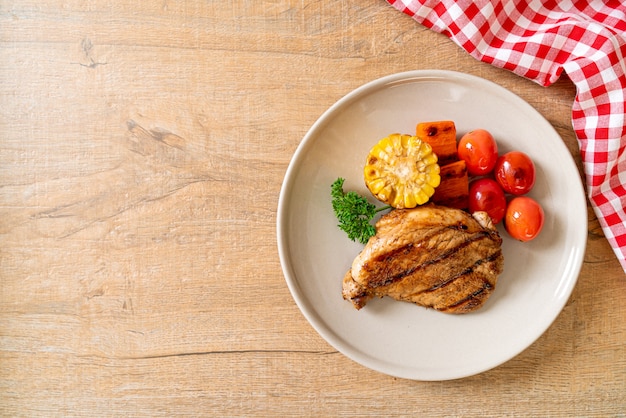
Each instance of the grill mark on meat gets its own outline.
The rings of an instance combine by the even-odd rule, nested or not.
[[[394,275],[384,278],[380,281],[375,282],[373,281],[368,284],[372,287],[383,287],[394,283],[416,272],[417,271],[442,262],[451,257],[459,251],[475,242],[488,238],[492,235],[487,231],[478,231],[456,246],[444,252],[438,256],[427,260],[426,262],[411,267]],[[408,254],[416,244],[410,243],[383,255],[377,261],[389,260],[401,253]],[[453,228],[457,228],[455,225]]]
[[[453,304],[452,304],[445,308],[441,308],[440,310],[453,310],[466,303],[476,298],[486,291],[493,290],[493,285],[483,278],[483,287],[480,289],[470,294],[464,298]]]
[[[445,287],[449,285],[456,280],[466,275],[470,274],[479,266],[484,263],[488,262],[492,262],[498,259],[501,255],[501,250],[499,250],[484,258],[478,260],[471,266],[461,272],[426,290],[418,293],[431,292]]]
[[[394,258],[401,254],[407,255],[413,248],[419,248],[432,239],[438,235],[440,235],[444,230],[450,227],[437,227],[431,229],[427,235],[424,235],[420,241],[416,243],[412,242],[394,249],[386,253],[384,253],[373,259],[374,262],[384,262]]]

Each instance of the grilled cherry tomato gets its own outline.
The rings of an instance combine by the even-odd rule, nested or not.
[[[496,163],[498,156],[498,150],[496,142],[492,135],[487,131],[483,129],[477,129],[464,134],[458,143],[457,152],[459,158],[465,161],[470,175],[477,176],[485,175],[492,171]]]
[[[504,220],[505,228],[509,235],[513,238],[525,242],[536,238],[541,231],[543,227],[545,219],[545,215],[541,206],[533,199],[527,196],[519,196],[513,198],[508,204]]]
[[[535,167],[533,162],[527,154],[517,151],[513,151],[505,154],[498,158],[494,170],[494,175],[496,180],[505,192],[515,195],[522,195],[528,193],[534,185],[535,181]]]
[[[505,195],[502,189],[495,180],[488,178],[482,178],[477,180],[472,181],[469,186],[469,210],[472,214],[477,211],[484,211],[488,213],[494,224],[499,223],[503,218],[505,214],[507,205]]]

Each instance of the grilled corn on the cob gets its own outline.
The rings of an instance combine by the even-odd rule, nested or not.
[[[364,177],[367,187],[377,199],[395,208],[412,208],[427,202],[440,182],[440,169],[437,163],[437,156],[433,153],[430,145],[414,136],[399,134],[392,134],[380,140],[369,152],[364,170]]]

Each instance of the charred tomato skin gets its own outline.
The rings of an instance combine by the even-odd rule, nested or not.
[[[517,196],[523,195],[529,192],[533,187],[535,183],[536,171],[534,163],[528,155],[519,151],[511,151],[500,156],[497,160],[494,169],[494,176],[497,181],[505,192]]]

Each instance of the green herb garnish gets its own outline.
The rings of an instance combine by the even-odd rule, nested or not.
[[[391,208],[391,206],[386,206],[378,208],[364,197],[352,191],[344,193],[343,188],[344,178],[338,178],[331,186],[331,193],[333,210],[339,222],[338,227],[342,230],[347,233],[349,239],[366,244],[370,237],[374,236],[376,232],[375,227],[369,222],[374,218],[377,213]]]

